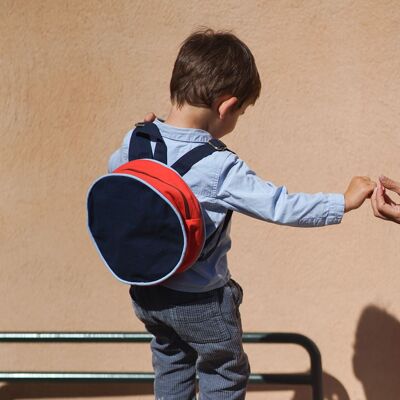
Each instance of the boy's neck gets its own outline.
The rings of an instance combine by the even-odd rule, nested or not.
[[[201,129],[208,132],[213,135],[212,129],[213,131],[214,122],[216,114],[212,109],[203,107],[198,107],[192,106],[188,104],[184,104],[180,109],[176,105],[172,105],[169,114],[165,120],[167,124],[182,128]]]

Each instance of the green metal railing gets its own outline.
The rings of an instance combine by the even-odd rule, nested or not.
[[[322,366],[320,353],[315,343],[304,335],[292,333],[243,333],[243,343],[295,344],[302,347],[308,352],[310,359],[310,373],[270,373],[266,374],[256,373],[251,374],[249,381],[252,384],[307,385],[312,386],[312,400],[323,400],[322,381]],[[0,332],[0,342],[80,342],[100,342],[104,343],[127,342],[141,343],[150,341],[153,336],[147,333],[135,332],[16,332]],[[116,372],[0,372],[0,382],[25,381],[100,382],[153,382],[155,374],[146,372],[132,372],[128,373]]]

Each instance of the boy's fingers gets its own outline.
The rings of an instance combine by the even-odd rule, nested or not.
[[[384,187],[400,195],[400,183],[393,180],[383,175],[379,177],[379,180]]]
[[[156,115],[152,112],[145,114],[144,121],[147,122],[152,122],[156,119]]]
[[[367,196],[367,197],[371,197],[377,185],[377,184],[368,177],[364,177],[364,180],[366,184]]]

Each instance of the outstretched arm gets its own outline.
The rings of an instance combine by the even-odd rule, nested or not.
[[[375,185],[368,177],[356,177],[352,179],[345,193],[295,193],[289,194],[285,186],[275,186],[272,182],[266,181],[257,176],[255,172],[250,169],[245,162],[232,153],[227,158],[219,175],[220,177],[216,190],[215,201],[226,208],[263,220],[279,224],[302,227],[313,227],[340,223],[344,213],[360,207],[366,198],[371,196]]]

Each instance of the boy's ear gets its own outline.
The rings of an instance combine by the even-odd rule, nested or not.
[[[234,111],[238,103],[238,98],[233,96],[227,96],[221,98],[217,106],[217,109],[219,116],[220,119],[223,119],[233,111]]]

